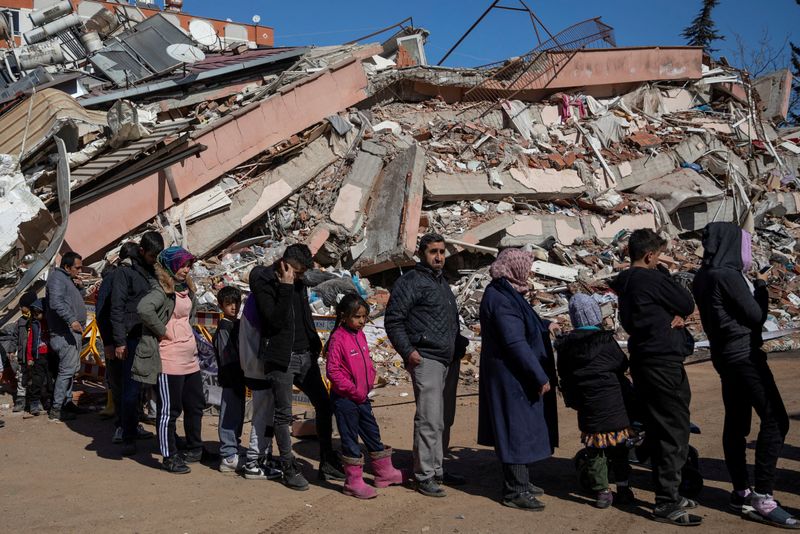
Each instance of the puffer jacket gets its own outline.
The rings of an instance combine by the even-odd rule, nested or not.
[[[615,339],[612,332],[604,330],[586,330],[578,329],[558,338],[554,345],[558,355],[557,366],[560,387],[566,405],[578,411],[578,426],[581,431],[589,433],[612,432],[627,428],[630,424],[625,400],[630,401],[631,386],[625,374],[628,366],[627,358]]]
[[[158,375],[162,369],[159,348],[159,338],[164,336],[167,332],[167,326],[175,307],[175,281],[171,275],[159,265],[155,264],[155,277],[151,283],[151,290],[141,298],[136,309],[142,325],[142,337],[137,346],[132,369],[133,378],[140,382],[153,385],[157,383]],[[186,281],[192,301],[192,306],[189,323],[193,325],[196,312],[196,289],[191,278],[187,277]]]
[[[114,272],[113,277],[109,313],[109,319],[112,329],[113,344],[118,347],[126,346],[128,338],[137,338],[141,336],[141,322],[137,309],[139,302],[152,288],[156,281],[153,269],[146,265],[136,256],[124,260]]]
[[[712,361],[716,368],[749,358],[753,354],[759,355],[762,343],[762,328],[767,318],[769,297],[765,281],[759,280],[754,281],[754,291],[749,287],[744,275],[741,248],[741,230],[734,223],[711,223],[705,228],[703,236],[704,257],[702,266],[694,278],[693,291],[699,309],[703,327],[709,339]]]
[[[371,359],[366,338],[362,331],[355,332],[344,326],[335,329],[328,341],[327,353],[326,374],[331,383],[331,391],[340,397],[348,399],[358,404],[366,402],[369,391],[373,388],[376,372]]]
[[[406,363],[411,353],[415,350],[424,358],[436,360],[448,365],[456,358],[461,358],[466,348],[466,339],[460,335],[459,318],[455,297],[443,273],[437,273],[425,264],[419,263],[414,269],[405,274],[394,284],[386,311],[384,322],[387,334],[394,348]]]

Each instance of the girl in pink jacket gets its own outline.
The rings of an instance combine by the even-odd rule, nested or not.
[[[336,325],[330,336],[327,346],[327,376],[331,383],[331,397],[341,439],[342,461],[346,476],[343,493],[362,499],[368,499],[376,496],[375,490],[365,484],[363,477],[364,460],[358,440],[360,436],[370,456],[375,475],[374,484],[380,488],[402,483],[404,479],[403,473],[392,465],[392,449],[381,442],[379,427],[372,411],[368,395],[373,386],[376,374],[370,355],[363,329],[368,317],[369,308],[367,303],[357,295],[347,294],[336,307]]]

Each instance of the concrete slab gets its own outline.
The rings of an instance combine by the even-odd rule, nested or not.
[[[577,172],[571,169],[559,171],[552,169],[514,169],[499,174],[504,186],[498,188],[490,185],[486,173],[459,173],[455,174],[433,173],[425,176],[425,198],[432,201],[491,200],[499,200],[511,196],[539,200],[550,200],[560,198],[570,198],[578,196],[585,191],[585,187]]]
[[[336,202],[330,214],[330,220],[334,223],[340,225],[349,233],[356,232],[362,225],[365,215],[365,207],[383,166],[383,158],[361,150],[357,155],[350,171],[344,180]]]
[[[682,207],[703,203],[721,198],[725,192],[718,187],[715,182],[691,169],[682,168],[665,176],[653,180],[635,189],[635,193],[652,198],[660,202],[670,215]]]

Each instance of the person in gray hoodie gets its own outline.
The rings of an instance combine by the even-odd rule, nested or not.
[[[58,373],[55,381],[53,403],[48,416],[51,421],[61,421],[73,419],[78,410],[72,401],[72,387],[74,376],[79,369],[83,330],[87,319],[87,313],[82,293],[75,281],[82,268],[82,257],[74,252],[67,252],[62,256],[60,266],[51,270],[46,285],[47,312],[46,316],[50,334],[50,347],[58,357]]]

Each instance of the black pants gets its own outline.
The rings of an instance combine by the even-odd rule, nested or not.
[[[332,419],[333,413],[329,395],[324,385],[316,358],[309,351],[299,353],[292,353],[288,369],[267,369],[267,381],[274,394],[275,402],[274,433],[282,461],[287,462],[293,459],[291,439],[292,407],[292,385],[296,386],[309,398],[316,412],[316,425],[320,446],[320,461],[325,461],[332,453]]]
[[[380,432],[369,401],[359,404],[348,399],[332,395],[332,399],[339,432],[341,439],[341,451],[344,456],[351,458],[361,458],[361,449],[358,442],[360,436],[368,452],[381,452],[385,449],[381,441]]]
[[[122,407],[122,390],[123,370],[124,362],[115,358],[108,357],[105,362],[106,366],[106,381],[112,397],[114,408],[115,427],[122,427],[121,415]],[[114,352],[113,346],[109,352]]]
[[[789,418],[765,356],[761,355],[756,361],[747,360],[726,365],[718,369],[721,377],[723,402],[725,407],[725,415],[723,435],[723,446],[726,464],[735,490],[744,490],[750,486],[746,462],[746,438],[750,432],[752,413],[754,408],[760,420],[760,427],[756,443],[755,460],[755,492],[762,494],[772,494],[773,490],[777,463],[784,441],[789,429]]]
[[[690,433],[689,407],[691,396],[689,382],[682,363],[659,361],[631,366],[631,371],[635,390],[642,409],[646,434],[646,440],[651,456],[656,505],[670,504],[680,502],[679,488],[681,481],[681,471],[687,459]]]
[[[522,493],[530,492],[532,488],[530,481],[529,465],[525,464],[506,464],[502,464],[503,476],[503,495],[504,499],[513,499]]]
[[[201,429],[202,417],[205,404],[201,373],[199,371],[186,375],[174,375],[158,374],[157,420],[157,430],[161,454],[166,458],[177,454],[176,439],[176,420],[183,411],[184,428],[187,450],[194,451],[202,448]]]
[[[48,398],[48,383],[50,379],[48,367],[48,361],[46,357],[41,356],[32,362],[32,365],[26,365],[27,369],[27,374],[29,381],[26,394],[28,403],[32,406],[36,402],[41,402],[43,398]]]

